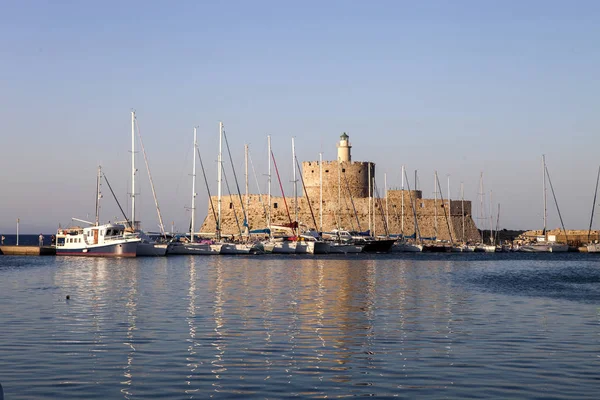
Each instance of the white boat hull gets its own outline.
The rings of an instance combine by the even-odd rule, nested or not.
[[[526,245],[521,247],[520,251],[525,252],[568,252],[568,245],[559,243],[534,243],[536,244]]]
[[[295,254],[296,252],[297,242],[288,241],[285,241],[281,242],[271,242],[267,245],[264,247],[268,247],[272,249],[271,252],[275,254]]]
[[[600,251],[600,243],[591,243],[593,244],[589,244],[585,247],[587,248],[587,252],[592,253],[599,253]]]
[[[225,255],[255,254],[259,254],[264,252],[264,248],[262,244],[248,243],[221,243],[220,254]]]
[[[397,242],[392,246],[391,251],[394,252],[421,252],[423,247],[421,245],[403,242]]]

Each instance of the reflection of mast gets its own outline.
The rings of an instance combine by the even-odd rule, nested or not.
[[[121,391],[126,397],[133,395],[128,391],[132,381],[132,372],[133,356],[136,350],[133,344],[133,333],[136,329],[136,325],[137,311],[136,307],[137,289],[137,280],[134,274],[129,284],[130,290],[128,294],[126,305],[128,326],[126,336],[126,342],[123,344],[129,347],[127,355],[127,364],[124,368],[123,376],[127,379],[122,384],[126,386],[121,389]],[[130,269],[131,273],[135,274],[136,269]]]
[[[224,319],[223,317],[224,313],[223,309],[225,302],[223,299],[223,284],[222,269],[223,265],[219,259],[215,265],[216,278],[215,280],[216,286],[214,292],[215,293],[214,310],[213,314],[215,322],[215,326],[214,330],[216,336],[212,346],[216,349],[215,358],[211,363],[214,368],[210,371],[214,374],[217,381],[221,379],[220,373],[224,371],[223,356],[225,349],[223,338],[223,333],[220,331],[224,324]],[[220,384],[216,383],[214,385],[220,388]]]
[[[195,356],[196,354],[195,348],[196,344],[196,326],[193,324],[196,317],[196,300],[197,296],[196,291],[196,274],[195,257],[190,258],[189,277],[189,286],[188,295],[189,301],[187,322],[188,322],[190,338],[186,340],[189,342],[188,349],[189,355],[186,359],[187,365],[190,369],[190,373],[187,377],[188,380],[186,382],[188,386],[191,386],[193,376],[198,367],[197,361]],[[197,387],[196,389],[186,389],[185,394],[195,393],[199,391]]]

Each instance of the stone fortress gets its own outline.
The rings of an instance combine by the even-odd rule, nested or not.
[[[423,199],[421,190],[387,190],[387,202],[384,191],[375,180],[375,166],[374,162],[352,161],[349,137],[344,132],[337,145],[338,160],[334,161],[302,161],[302,178],[307,191],[298,198],[298,222],[301,227],[326,231],[337,229],[370,231],[375,235],[396,234],[415,235],[414,213],[411,204],[416,204],[417,225],[422,238],[436,238],[440,240],[449,240],[451,231],[453,241],[462,241],[464,224],[464,241],[480,242],[480,235],[472,218],[470,201]],[[223,235],[239,235],[238,223],[242,225],[244,218],[239,195],[227,195],[222,197],[222,215],[221,222]],[[267,228],[268,195],[242,195],[243,206],[247,208],[249,230]],[[271,196],[271,225],[281,225],[290,223],[283,197]],[[207,216],[199,234],[207,236],[214,235],[216,223],[209,203]],[[285,197],[292,221],[294,220],[296,207],[293,196]],[[298,178],[298,191],[302,192],[302,180]],[[272,188],[279,187],[275,175]],[[211,196],[216,209],[217,196]],[[324,217],[320,226],[320,208]],[[311,206],[316,222],[316,228],[311,213]]]

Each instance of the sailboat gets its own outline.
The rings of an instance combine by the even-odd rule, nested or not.
[[[136,249],[136,256],[165,256],[167,251],[168,243],[159,243],[139,228],[139,221],[135,221],[135,204],[136,206],[135,181],[136,170],[135,161],[135,144],[136,140],[135,135],[135,126],[136,120],[135,111],[131,111],[131,141],[132,147],[131,151],[132,155],[131,162],[132,162],[131,179],[131,212],[130,227],[126,231],[128,233],[140,238],[141,240]],[[164,228],[162,224],[162,219],[159,212],[160,227],[163,235],[164,235]],[[155,202],[158,211],[158,203],[157,203],[153,185],[151,180],[152,190],[155,198]]]
[[[405,176],[406,174],[404,165],[402,165],[402,187],[401,210],[401,238],[396,241],[393,245],[391,249],[392,252],[420,252],[423,250],[423,246],[417,243],[409,242],[406,238],[404,234],[404,213],[405,203],[404,205]],[[411,208],[414,206],[411,200]],[[416,225],[415,226],[415,233],[416,231]]]
[[[484,231],[483,226],[480,231],[481,231],[481,242],[476,245],[474,251],[477,252],[490,252],[488,253],[496,252],[496,246],[491,244],[485,244]],[[480,177],[480,190],[479,194],[480,198],[480,219],[485,221],[488,219],[484,215],[484,203],[483,196],[484,198],[483,176],[483,172],[481,172]],[[491,224],[490,229],[491,231]],[[491,214],[491,208],[490,211]]]
[[[284,191],[279,174],[277,164],[273,153],[271,149],[271,141],[269,135],[268,139],[269,165],[268,185],[269,195],[269,201],[268,224],[270,235],[269,239],[263,244],[266,253],[287,254],[295,254],[298,242],[296,235],[297,223],[292,222],[287,203]],[[271,161],[274,165],[281,192],[289,222],[288,224],[273,224],[271,217]]]
[[[210,240],[203,240],[199,242],[196,242],[195,237],[195,221],[196,186],[196,155],[198,146],[197,143],[197,127],[194,127],[194,134],[192,170],[192,196],[191,211],[190,234],[190,238],[188,242],[186,238],[181,241],[172,242],[168,249],[168,254],[179,255],[215,255],[220,253],[221,246]]]
[[[222,142],[224,137],[229,148],[224,130],[224,126],[221,121],[219,124],[219,142],[218,165],[218,171],[217,175],[218,185],[218,198],[217,202],[218,206],[217,213],[217,237],[219,241],[220,249],[220,254],[232,255],[245,254],[259,254],[265,252],[262,243],[258,242],[254,243],[244,242],[231,242],[223,241],[221,235],[221,222],[222,215],[221,211],[222,193],[222,176],[223,172],[222,149]],[[245,224],[247,227],[247,221],[246,210],[243,211]],[[239,191],[239,184],[238,187],[238,195],[240,198],[240,203],[243,205]],[[230,161],[233,164],[231,157],[231,153],[229,151]],[[233,171],[236,182],[237,184],[237,177],[235,177],[235,171]]]
[[[568,252],[568,246],[569,245],[548,240],[547,227],[547,197],[546,180],[547,172],[545,160],[545,154],[542,157],[543,183],[543,230],[542,232],[543,236],[538,236],[537,242],[525,245],[521,247],[520,251],[527,252]]]

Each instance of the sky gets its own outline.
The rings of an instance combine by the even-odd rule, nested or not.
[[[266,193],[267,134],[271,139],[287,196],[292,193],[291,141],[294,137],[299,160],[336,160],[336,144],[342,131],[351,137],[353,161],[375,161],[379,187],[399,188],[404,164],[413,183],[415,169],[424,197],[433,197],[435,170],[439,175],[445,198],[449,179],[451,198],[458,199],[462,182],[466,199],[473,201],[473,214],[478,214],[480,177],[483,172],[485,213],[500,206],[500,229],[541,229],[543,225],[542,157],[543,153],[566,229],[588,229],[592,210],[600,150],[599,119],[600,3],[596,1],[325,1],[156,1],[102,2],[5,0],[0,5],[0,233],[15,233],[17,217],[23,233],[52,232],[71,223],[71,218],[94,219],[97,167],[101,165],[122,207],[129,210],[131,155],[130,112],[135,109],[164,223],[180,231],[188,230],[190,218],[193,127],[198,126],[199,147],[211,191],[215,195],[219,123],[223,121],[238,178],[244,191],[244,144],[248,144],[256,178],[251,172],[250,191]],[[147,230],[157,230],[157,216],[141,153],[137,153],[137,217]],[[100,220],[114,220],[121,214],[107,186],[103,184]],[[207,213],[207,190],[198,168],[197,227]],[[548,189],[548,229],[561,226],[556,207]],[[224,162],[233,192],[232,164],[226,157]]]

